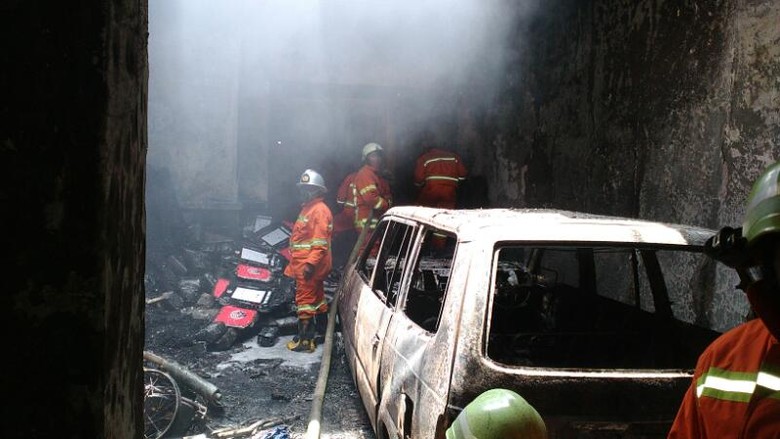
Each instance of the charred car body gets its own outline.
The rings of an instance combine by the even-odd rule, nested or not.
[[[364,252],[346,267],[341,285],[339,314],[348,362],[365,407],[379,438],[441,438],[460,410],[483,391],[497,386],[514,390],[531,403],[545,419],[551,437],[665,437],[689,382],[698,354],[720,333],[689,322],[694,306],[695,287],[711,281],[701,249],[713,230],[561,211],[492,209],[451,211],[413,207],[395,207],[383,216]]]

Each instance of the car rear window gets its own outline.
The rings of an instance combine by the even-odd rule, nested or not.
[[[664,248],[612,246],[585,247],[508,245],[496,249],[487,346],[487,356],[495,361],[511,365],[568,368],[692,369],[698,355],[719,333],[709,328],[698,326],[685,316],[696,315],[691,310],[701,298],[708,297],[704,285],[711,285],[704,279],[713,274],[702,268],[703,254],[686,247]]]

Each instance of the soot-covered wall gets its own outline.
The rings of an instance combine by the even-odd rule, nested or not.
[[[748,187],[761,170],[780,157],[780,27],[780,4],[773,1],[726,0],[709,2],[648,0],[639,1],[595,0],[586,2],[550,1],[527,26],[517,29],[518,48],[506,74],[503,92],[492,113],[477,123],[480,140],[469,144],[483,152],[476,166],[491,176],[491,199],[495,205],[550,206],[712,226],[739,221]]]
[[[502,206],[552,207],[716,227],[740,224],[749,187],[762,169],[780,158],[780,25],[780,3],[771,0],[677,1],[651,0],[597,0],[581,2],[563,1],[548,2],[527,25],[516,28],[516,48],[505,75],[502,93],[490,113],[481,118],[464,116],[461,126],[471,126],[461,144],[471,151],[476,171],[489,176],[490,203]],[[699,298],[697,320],[726,328],[745,316],[747,309],[743,297],[730,291],[719,291],[711,297]],[[735,285],[731,271],[717,271],[722,285]]]

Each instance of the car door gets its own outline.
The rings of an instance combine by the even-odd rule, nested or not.
[[[381,362],[381,371],[379,421],[389,437],[419,437],[432,438],[444,414],[454,345],[453,340],[455,330],[452,315],[444,315],[446,298],[456,299],[458,294],[449,291],[457,239],[455,235],[438,229],[425,228],[416,247],[420,250],[411,254],[408,270],[398,305],[386,333]]]
[[[355,324],[353,337],[356,356],[357,376],[358,385],[364,404],[373,424],[375,420],[379,388],[379,374],[382,348],[388,326],[392,318],[410,246],[414,238],[415,228],[414,224],[397,220],[385,220],[377,227],[384,232],[374,234],[365,252],[358,261],[358,271],[364,279],[358,301],[352,304]]]

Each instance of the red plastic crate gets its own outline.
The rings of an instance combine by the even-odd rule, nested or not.
[[[255,323],[257,316],[257,311],[250,309],[227,305],[222,308],[216,317],[214,321],[224,323],[226,326],[238,328],[246,328],[251,326]]]
[[[254,280],[258,281],[267,282],[271,280],[272,275],[270,270],[266,268],[253,266],[246,264],[238,264],[236,268],[236,274],[239,278],[243,279]]]
[[[218,298],[222,296],[225,292],[230,283],[229,280],[223,278],[219,278],[221,279],[218,279],[214,287],[213,291],[213,295]]]

